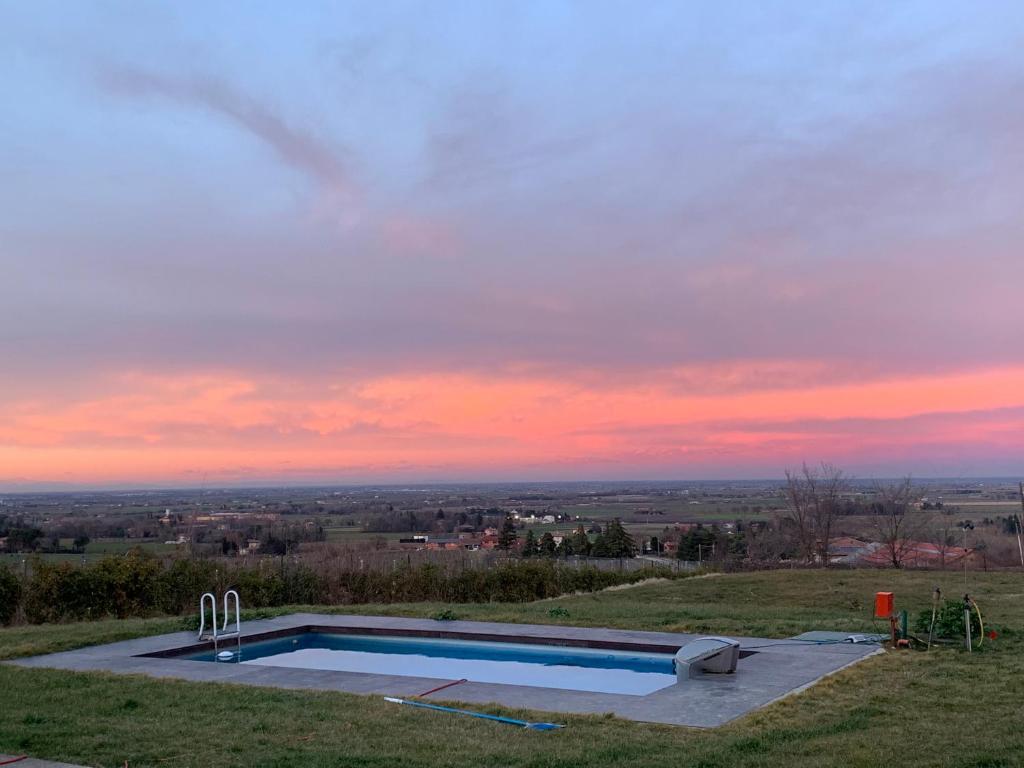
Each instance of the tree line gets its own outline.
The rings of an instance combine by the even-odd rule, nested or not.
[[[589,592],[654,576],[673,577],[666,569],[648,569],[627,573],[561,565],[554,561],[511,560],[488,568],[449,569],[430,564],[401,566],[392,571],[358,570],[343,568],[311,568],[301,563],[261,561],[253,566],[233,561],[182,558],[166,560],[135,550],[124,556],[111,556],[86,565],[57,564],[37,558],[21,579],[9,568],[0,564],[0,621],[37,623],[117,617],[194,614],[200,594],[238,589],[244,606],[254,608],[288,605],[331,605],[404,602],[524,602],[576,592]]]
[[[518,551],[523,558],[544,557],[551,558],[577,556],[617,558],[631,558],[636,556],[638,548],[634,540],[618,518],[609,522],[603,531],[598,525],[596,538],[592,540],[583,525],[578,525],[571,535],[563,536],[557,543],[553,533],[547,530],[538,538],[533,530],[529,529],[520,544],[514,521],[511,515],[506,515],[499,533],[498,548],[505,551]]]

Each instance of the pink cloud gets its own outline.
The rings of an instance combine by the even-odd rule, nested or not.
[[[351,380],[339,388],[329,380],[306,382],[293,393],[279,378],[266,381],[223,373],[170,376],[127,374],[92,396],[72,400],[51,398],[5,404],[0,410],[0,458],[10,478],[54,479],[46,467],[61,466],[76,480],[178,482],[201,466],[212,477],[232,478],[242,455],[252,477],[280,477],[284,463],[304,477],[354,477],[364,467],[366,480],[380,480],[379,467],[406,467],[411,476],[428,479],[507,477],[519,473],[586,477],[605,472],[618,476],[686,476],[757,471],[775,475],[797,462],[822,459],[866,467],[917,455],[920,465],[1014,457],[1024,446],[1024,368],[1005,368],[969,373],[767,390],[688,394],[658,382],[588,388],[558,379],[439,373]]]

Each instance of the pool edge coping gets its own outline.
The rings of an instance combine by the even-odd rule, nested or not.
[[[612,714],[631,720],[702,728],[716,727],[775,702],[806,690],[820,680],[876,653],[881,649],[847,644],[830,648],[819,645],[794,646],[791,641],[762,638],[739,638],[742,647],[756,644],[760,653],[743,659],[736,675],[712,675],[645,695],[593,693],[554,688],[469,681],[440,699],[477,704],[491,703],[515,709],[527,709],[554,714]],[[217,665],[176,658],[190,650],[201,651],[213,644],[196,643],[195,633],[179,632],[6,661],[12,665],[142,675],[159,678],[408,697],[446,679],[349,672],[327,672],[267,666],[258,672],[224,673],[223,668],[243,665]],[[540,625],[452,620],[439,628],[437,620],[349,614],[295,614],[243,623],[242,644],[292,635],[312,628],[335,633],[395,635],[525,643],[670,653],[698,635],[545,624]],[[210,673],[182,665],[215,668]],[[223,644],[228,648],[236,642],[233,637]]]

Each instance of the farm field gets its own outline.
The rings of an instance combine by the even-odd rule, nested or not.
[[[1022,510],[1019,502],[994,501],[973,501],[963,502],[959,501],[949,505],[952,515],[957,519],[971,518],[975,519],[1007,515],[1019,515]]]
[[[370,542],[381,539],[391,542],[397,542],[399,538],[410,536],[414,532],[378,532],[366,531],[357,527],[349,526],[325,527],[326,541],[337,543],[360,542]]]
[[[609,520],[617,517],[626,520],[649,520],[651,524],[663,521],[667,524],[675,521],[692,522],[707,522],[730,521],[740,518],[747,519],[760,519],[770,517],[773,510],[777,510],[780,504],[778,497],[767,499],[753,498],[748,500],[712,502],[704,500],[673,499],[666,502],[655,499],[644,502],[633,502],[610,503],[605,500],[592,503],[576,503],[561,505],[557,511],[584,519]]]
[[[111,555],[122,554],[137,547],[152,555],[167,555],[176,551],[176,545],[150,539],[145,540],[133,539],[100,539],[87,543],[84,553],[58,552],[25,554],[21,553],[0,553],[0,565],[5,564],[18,572],[23,566],[23,561],[38,557],[47,562],[66,562],[71,563],[92,562]],[[70,547],[70,540],[61,544]]]
[[[1024,751],[1018,704],[1024,696],[1024,575],[1015,572],[969,574],[969,587],[999,637],[971,655],[954,648],[889,652],[844,671],[804,692],[718,729],[706,731],[647,725],[594,716],[558,717],[568,727],[556,733],[539,733],[448,715],[394,707],[378,699],[348,695],[262,689],[1,667],[0,752],[30,752],[33,756],[104,766],[205,766],[262,765],[291,766],[634,766],[642,754],[644,766],[833,766],[890,764],[896,753],[912,757],[914,766],[1014,766]],[[927,608],[936,582],[951,597],[962,591],[962,574],[888,571],[777,571],[700,577],[525,604],[377,605],[314,610],[428,617],[447,607],[457,618],[780,637],[812,629],[867,631],[882,629],[871,620],[872,596],[877,590],[894,590],[898,607],[915,612]],[[12,658],[182,628],[180,617],[0,629],[0,657]],[[514,712],[531,720],[541,714]]]

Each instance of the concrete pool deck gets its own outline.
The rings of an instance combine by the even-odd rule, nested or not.
[[[431,700],[495,704],[555,713],[612,714],[630,720],[696,727],[719,726],[788,695],[799,692],[819,680],[880,651],[877,645],[844,643],[824,645],[788,640],[737,638],[748,655],[741,658],[735,675],[703,675],[642,696],[578,691],[555,688],[487,683],[465,682],[427,697]],[[17,666],[146,675],[152,677],[401,697],[410,697],[452,681],[444,679],[194,661],[173,657],[184,649],[201,650],[194,633],[182,632],[9,661]],[[670,654],[699,635],[561,626],[299,613],[272,619],[243,622],[242,642],[309,631],[403,635],[612,648]],[[233,648],[235,640],[227,640],[222,647]]]

